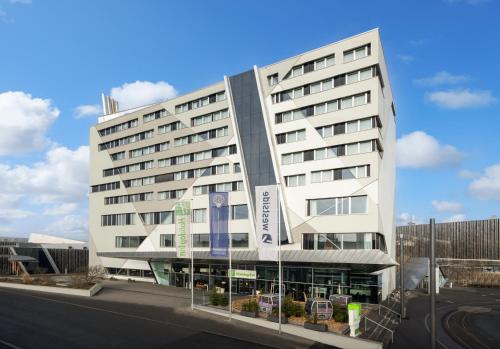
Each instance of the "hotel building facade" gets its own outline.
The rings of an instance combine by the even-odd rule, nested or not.
[[[209,256],[209,192],[229,192],[232,269],[255,270],[255,279],[232,279],[232,292],[237,293],[268,292],[279,276],[277,263],[258,260],[255,223],[255,186],[277,184],[279,188],[283,273],[286,293],[300,299],[304,294],[351,294],[356,301],[377,302],[395,288],[395,239],[394,216],[395,164],[395,109],[378,28],[264,67],[256,67],[235,76],[225,76],[223,81],[161,103],[118,112],[115,103],[107,99],[104,106],[108,111],[90,131],[91,160],[89,206],[90,265],[103,265],[111,276],[130,278],[148,278],[162,284],[187,287],[190,281],[190,259],[177,259],[175,239],[175,204],[180,201],[189,201],[192,208],[190,229],[193,245],[195,287],[227,287],[228,260]]]

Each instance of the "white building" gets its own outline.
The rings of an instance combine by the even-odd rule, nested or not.
[[[298,298],[318,287],[329,293],[349,293],[356,300],[375,302],[394,288],[395,241],[394,230],[395,145],[395,109],[378,29],[374,30],[262,67],[256,67],[238,75],[226,77],[220,82],[159,104],[118,112],[116,104],[105,97],[105,107],[111,113],[100,118],[100,122],[90,130],[91,159],[89,237],[91,264],[104,264],[109,273],[130,277],[145,277],[163,284],[185,286],[188,280],[190,261],[176,258],[174,208],[177,201],[190,201],[193,209],[191,226],[195,263],[195,282],[211,286],[220,284],[227,274],[227,260],[209,256],[208,192],[229,192],[231,211],[230,227],[233,245],[233,264],[239,269],[256,269],[256,280],[234,280],[233,292],[250,292],[256,289],[268,289],[276,279],[277,267],[275,263],[258,261],[255,241],[254,200],[255,186],[278,184],[281,192],[284,281],[288,290]]]

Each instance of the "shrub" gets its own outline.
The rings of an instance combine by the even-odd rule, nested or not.
[[[88,268],[88,271],[86,275],[86,282],[89,284],[94,284],[99,280],[103,280],[106,273],[105,270],[102,266],[98,265],[93,265]]]
[[[339,305],[334,305],[333,307],[334,319],[335,321],[340,323],[344,323],[348,322],[348,317],[347,310],[338,306]]]
[[[220,305],[225,307],[226,306],[229,304],[229,300],[227,295],[223,294],[221,295],[219,295],[219,303]]]
[[[259,306],[257,301],[253,299],[249,299],[248,302],[242,304],[242,311],[252,313],[257,313],[259,310]]]
[[[220,301],[220,297],[218,293],[217,293],[215,288],[213,288],[211,293],[209,297],[209,302],[211,305],[218,306]]]

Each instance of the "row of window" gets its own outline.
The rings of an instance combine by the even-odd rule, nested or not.
[[[370,55],[371,55],[371,44],[367,44],[357,48],[349,50],[344,52],[344,63],[346,63],[366,57]]]
[[[341,180],[370,177],[370,165],[361,165],[363,166],[358,166],[335,169],[324,170],[311,172],[311,183],[315,183],[328,182],[336,180]],[[285,183],[287,187],[304,186],[306,181],[306,174],[298,174],[296,175],[285,176]]]
[[[176,105],[175,110],[176,113],[180,113],[185,112],[189,110],[195,109],[217,102],[222,101],[226,99],[225,92],[226,91],[223,91],[216,93],[194,100],[178,105]]]
[[[105,128],[99,131],[100,136],[105,136],[109,135],[138,126],[138,119],[134,119],[129,121],[115,125]]]
[[[159,119],[167,116],[170,115],[165,108],[160,110],[156,111],[143,115],[143,123],[145,123]]]
[[[335,77],[311,83],[298,87],[280,92],[272,95],[272,99],[273,103],[278,103],[293,99],[299,98],[304,96],[321,92],[328,90],[347,84],[349,84],[369,79],[373,77],[377,76],[378,70],[376,66],[370,67],[355,71],[334,76]]]
[[[224,109],[224,110],[217,111],[212,113],[191,118],[191,126],[197,126],[217,121],[223,119],[228,118],[229,114],[228,109]]]
[[[223,127],[206,131],[195,134],[177,138],[175,138],[174,142],[174,146],[176,147],[199,142],[205,141],[211,139],[227,136],[228,134],[228,126]]]
[[[306,130],[304,129],[299,129],[301,130],[297,130],[279,134],[276,135],[276,138],[277,144],[291,143],[293,142],[302,141],[306,139]]]
[[[216,165],[200,168],[181,171],[159,175],[156,176],[155,183],[160,183],[164,182],[177,181],[193,178],[197,178],[202,177],[215,175],[226,174],[230,173],[229,164],[222,164],[220,165]]]
[[[380,243],[381,238],[380,234],[374,233],[308,233],[302,235],[302,248],[305,250],[332,250],[349,249],[347,250],[356,249],[358,250],[363,249],[380,249],[384,250],[386,248],[380,248],[386,245]]]
[[[249,244],[249,240],[248,233],[231,233],[231,248],[248,248]],[[193,242],[193,247],[199,248],[202,247],[210,247],[210,239],[209,234],[192,234]],[[175,234],[160,234],[160,247],[175,247]]]
[[[118,248],[135,248],[139,247],[142,242],[146,239],[146,236],[116,236],[115,239],[115,247]]]
[[[193,195],[203,195],[208,194],[214,192],[222,192],[243,191],[243,181],[232,181],[234,182],[229,182],[213,184],[196,186],[193,187]]]
[[[333,146],[329,147],[284,154],[283,153],[281,160],[283,165],[306,162],[307,161],[319,160],[348,155],[353,155],[375,151],[377,150],[383,152],[377,140],[367,140],[369,141],[358,142]]]
[[[185,154],[173,157],[158,160],[158,167],[163,167],[170,166],[198,161],[236,154],[237,150],[236,145],[230,145],[228,146],[222,147],[193,153]]]
[[[168,142],[164,142],[153,145],[140,148],[131,150],[129,152],[129,156],[130,158],[134,158],[143,156],[159,152],[164,151],[169,149],[169,142],[167,141]]]
[[[153,192],[147,192],[145,193],[141,193],[125,195],[106,197],[104,199],[104,205],[120,204],[138,202],[145,201],[149,201],[153,200]]]
[[[158,192],[158,200],[165,200],[178,199],[182,197],[185,193],[187,189],[177,189],[175,190],[171,190]]]
[[[106,191],[118,189],[120,188],[120,182],[118,181],[116,182],[114,182],[96,185],[91,186],[91,191],[92,193]]]
[[[371,95],[369,91],[363,93],[349,96],[333,100],[288,111],[275,114],[275,123],[277,124],[302,119],[308,117],[319,115],[345,109],[370,103],[370,99]]]
[[[144,131],[136,134],[121,138],[113,140],[99,144],[98,149],[100,151],[108,149],[111,149],[116,147],[125,145],[139,141],[152,138],[154,134],[154,130],[147,130],[149,131]]]
[[[109,169],[104,169],[103,172],[103,176],[105,177],[114,175],[118,175],[124,173],[135,172],[144,170],[151,169],[154,167],[154,160],[148,160],[150,161],[146,161],[138,163],[127,165],[117,167]]]
[[[378,116],[374,116],[372,117],[364,118],[356,120],[339,123],[317,127],[316,130],[320,134],[322,138],[326,138],[341,134],[352,133],[358,132],[378,127],[381,128],[382,126],[381,122]]]
[[[158,134],[163,134],[175,131],[187,127],[180,121],[175,121],[168,124],[158,126]]]
[[[246,204],[241,205],[230,205],[230,219],[235,220],[248,219],[248,208]],[[205,207],[200,209],[192,209],[192,223],[207,223],[207,213],[208,211]]]
[[[319,199],[313,199],[307,200],[307,216],[335,215],[366,214],[368,209],[367,199],[367,195],[361,196],[343,197]]]
[[[135,213],[123,213],[121,214],[116,214],[102,215],[101,218],[101,225],[104,226],[112,226],[127,225],[131,225],[135,224]]]

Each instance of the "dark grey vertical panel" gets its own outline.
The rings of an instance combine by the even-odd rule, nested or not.
[[[238,128],[246,174],[248,179],[250,195],[254,209],[255,209],[255,186],[272,185],[278,184],[273,168],[270,145],[268,141],[256,79],[254,71],[251,70],[234,76],[229,77],[229,81],[235,113],[234,117]],[[283,242],[287,242],[286,228],[284,222],[283,215],[280,215],[281,229],[280,235]]]

